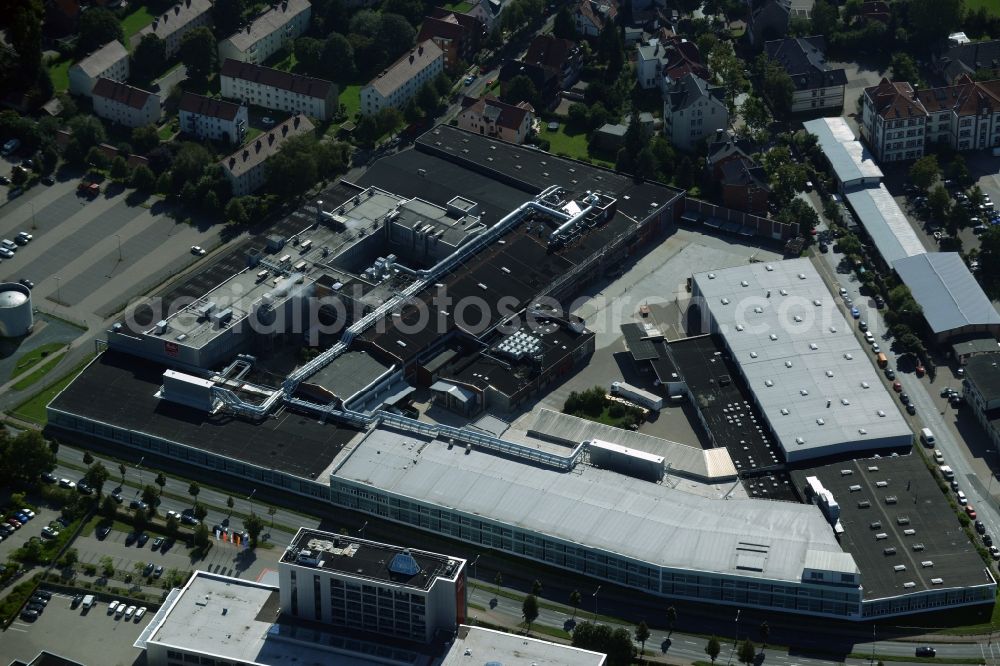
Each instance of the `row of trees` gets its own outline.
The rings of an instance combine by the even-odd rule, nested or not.
[[[888,23],[875,20],[866,20],[861,16],[862,0],[847,0],[842,11],[833,0],[817,0],[813,8],[810,20],[792,20],[791,29],[796,36],[817,34],[826,36],[832,54],[838,57],[855,57],[859,54],[887,54],[904,49],[913,52],[926,53],[935,48],[951,33],[960,28],[963,20],[962,0],[915,0],[894,4]],[[981,28],[989,26],[976,18],[976,24]]]

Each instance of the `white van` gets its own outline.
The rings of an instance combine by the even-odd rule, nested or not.
[[[943,464],[944,462],[944,457],[941,451],[935,448],[934,453],[934,457],[935,461],[939,464]]]
[[[945,465],[939,465],[939,471],[944,479],[950,480],[954,478],[954,472],[949,466]]]
[[[959,490],[956,494],[957,499],[959,504],[963,506],[967,505],[968,503],[967,497],[963,491]]]
[[[921,429],[920,437],[924,444],[928,446],[932,446],[936,442],[933,432],[929,428],[925,427]]]
[[[85,595],[82,601],[82,605],[83,609],[89,609],[93,607],[96,603],[94,595]]]

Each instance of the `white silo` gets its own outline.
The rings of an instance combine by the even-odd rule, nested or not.
[[[18,283],[1,283],[0,288],[0,337],[10,338],[23,336],[31,332],[33,325],[33,314],[30,289]]]

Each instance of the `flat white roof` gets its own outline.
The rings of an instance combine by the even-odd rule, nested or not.
[[[640,450],[628,448],[617,444],[596,439],[590,441],[590,447],[602,449],[612,452],[663,465],[664,457],[648,453]]]
[[[868,178],[882,178],[883,174],[875,161],[874,157],[855,136],[851,128],[843,117],[827,117],[811,120],[803,123],[806,130],[817,137],[818,143],[831,165],[837,177],[842,183],[849,184],[853,181]]]
[[[482,664],[501,664],[505,666],[603,666],[606,661],[606,655],[599,653],[537,639],[484,628],[461,625],[451,648],[439,666],[478,666]]]
[[[900,259],[926,253],[926,250],[907,218],[885,186],[881,184],[877,187],[871,187],[847,193],[846,198],[886,263],[891,266]]]
[[[745,577],[800,582],[809,550],[843,553],[819,507],[811,505],[753,499],[723,499],[724,489],[715,497],[706,497],[664,484],[656,484],[582,464],[564,473],[474,448],[468,454],[462,446],[449,447],[447,442],[380,427],[372,430],[345,457],[332,476],[331,484],[370,487],[431,506],[438,506],[591,549],[615,554],[653,566],[682,571],[700,571]],[[746,563],[746,551],[764,552],[752,566]]]
[[[694,275],[697,293],[705,299],[700,305],[709,311],[781,446],[790,460],[829,455],[847,451],[904,446],[912,440],[912,433],[889,392],[884,388],[873,362],[874,355],[867,346],[863,348],[854,333],[854,325],[842,316],[832,296],[809,259],[793,259],[718,270]]]
[[[954,330],[969,326],[983,327],[1000,325],[1000,314],[971,273],[961,256],[953,252],[936,252],[917,255],[895,261],[893,267],[922,309],[925,320],[935,334]]]
[[[179,381],[206,389],[211,389],[215,384],[213,381],[177,371],[168,368],[164,373],[164,377],[178,380]]]

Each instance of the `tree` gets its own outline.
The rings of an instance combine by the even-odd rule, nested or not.
[[[271,506],[269,507],[268,508],[268,513],[271,519],[271,528],[273,528],[274,522],[274,514],[275,516],[277,510],[275,506]]]
[[[100,497],[104,486],[110,476],[110,473],[102,462],[97,462],[89,466],[84,476],[84,481],[89,485],[94,488],[98,497]]]
[[[813,8],[811,15],[811,34],[822,35],[831,35],[838,30],[840,17],[838,8],[831,3],[824,0],[817,0]]]
[[[522,616],[526,624],[526,634],[530,634],[531,625],[537,618],[539,614],[539,609],[537,597],[533,594],[529,594],[524,599],[522,606]]]
[[[102,499],[99,511],[102,516],[110,520],[114,520],[117,516],[117,503],[109,494]]]
[[[761,637],[763,647],[766,648],[770,632],[769,625],[766,620],[761,623],[759,628],[759,632]]]
[[[60,566],[65,569],[71,569],[79,560],[77,549],[72,547],[67,549],[59,561]]]
[[[191,142],[184,142],[176,154],[170,171],[173,188],[175,192],[179,192],[183,189],[184,185],[190,183],[193,187],[204,173],[207,167],[213,164],[213,156],[202,144]]]
[[[916,84],[920,81],[920,77],[916,62],[908,53],[901,51],[897,51],[892,56],[890,65],[892,72],[892,80],[899,82],[908,82]]]
[[[618,25],[613,21],[608,21],[598,37],[597,54],[600,61],[606,63],[605,80],[610,83],[616,80],[625,63],[624,47]]]
[[[543,588],[542,584],[539,580],[535,579],[532,584],[532,594],[537,597],[541,595]]]
[[[142,499],[150,508],[150,514],[154,513],[156,505],[159,504],[159,493],[155,485],[147,484],[142,489],[141,495]]]
[[[169,515],[166,520],[165,525],[166,529],[166,533],[172,538],[176,538],[179,531],[180,523],[174,515]]]
[[[792,199],[790,203],[781,210],[776,217],[777,220],[785,224],[799,224],[800,233],[806,236],[811,236],[813,231],[819,223],[819,218],[817,213],[813,207],[801,198],[796,197]]]
[[[767,140],[767,133],[772,119],[769,110],[761,98],[753,94],[749,94],[740,108],[740,112],[746,128],[748,137],[753,141],[759,143]]]
[[[955,181],[961,187],[969,187],[972,183],[972,179],[965,160],[961,154],[956,154],[949,166],[948,171],[949,177]]]
[[[756,650],[754,645],[748,638],[739,646],[738,656],[738,660],[743,663],[749,665],[754,661],[756,654]]]
[[[301,37],[295,40],[293,48],[293,52],[299,67],[304,71],[310,74],[318,74],[321,66],[323,50],[325,44],[323,40],[318,39],[311,37]]]
[[[143,533],[148,526],[148,518],[146,512],[140,509],[134,509],[132,517],[132,525],[135,533]]]
[[[9,26],[8,35],[9,41],[16,54],[16,65],[23,77],[33,76],[41,69],[42,61],[42,25],[44,17],[43,3],[39,0],[17,0],[6,4],[5,13],[9,12]]]
[[[528,76],[524,75],[518,75],[513,77],[509,80],[506,89],[506,93],[502,96],[507,103],[515,105],[525,100],[534,107],[539,109],[538,100],[538,92],[534,84]]]
[[[575,42],[577,38],[575,22],[569,5],[563,5],[557,14],[554,20],[553,31],[554,36],[564,39],[568,39]]]
[[[220,35],[228,35],[234,32],[239,28],[247,9],[246,0],[215,0],[212,9],[212,15],[214,24],[216,29]]]
[[[235,503],[235,502],[232,496],[229,496],[226,503],[229,510],[229,516],[231,516]]]
[[[160,141],[157,128],[151,125],[134,128],[131,133],[131,142],[135,152],[141,154],[145,154],[153,150],[160,145]]]
[[[595,624],[585,622],[575,626],[572,637],[572,645],[579,648],[606,653],[608,666],[629,666],[634,658],[636,651],[632,636],[628,630],[623,627],[613,629],[605,625]]]
[[[124,157],[118,154],[112,161],[110,175],[113,180],[117,182],[124,182],[127,178],[129,174],[128,165]]]
[[[938,178],[940,174],[940,170],[936,155],[931,154],[921,158],[914,162],[909,171],[909,176],[912,183],[922,190],[926,191]]]
[[[194,528],[192,540],[196,549],[204,550],[209,544],[209,535],[207,527],[203,524],[199,524]]]
[[[206,506],[200,503],[196,503],[193,508],[194,515],[199,521],[203,521],[207,515],[208,512]]]
[[[251,511],[250,515],[244,520],[244,528],[249,536],[250,548],[257,548],[259,537],[264,527],[263,519],[255,513]]]
[[[929,211],[932,217],[937,220],[943,219],[949,211],[952,204],[952,200],[950,195],[944,186],[939,184],[931,190],[928,196],[927,205]]]
[[[180,58],[190,76],[205,79],[217,69],[217,49],[216,42],[209,28],[201,26],[186,33],[181,40],[180,51]]]
[[[57,461],[55,456],[48,447],[40,433],[33,430],[26,430],[11,438],[4,430],[0,436],[0,486],[29,486],[36,482],[40,475],[53,469]]]
[[[573,606],[574,612],[573,617],[575,618],[577,611],[582,599],[581,593],[577,590],[573,590],[569,596],[569,603]]]
[[[84,465],[89,466],[94,463],[94,458],[92,454],[88,451],[84,451],[82,459]]]
[[[386,54],[388,62],[393,60],[413,47],[416,35],[415,29],[404,17],[397,14],[383,12],[379,18],[377,30],[373,36],[374,46]]]
[[[153,79],[163,70],[166,63],[166,46],[163,40],[153,33],[147,33],[142,38],[131,55],[133,72],[140,80],[149,81]]]
[[[721,650],[721,646],[717,638],[713,634],[709,639],[706,644],[704,649],[705,653],[709,656],[712,663],[714,664]]]
[[[725,88],[726,94],[726,105],[731,113],[735,107],[735,97],[740,94],[749,90],[749,83],[745,75],[746,66],[743,60],[737,57],[731,42],[727,41],[717,43],[707,57],[710,69],[714,74],[717,83]]]
[[[385,0],[381,8],[383,12],[397,14],[403,17],[414,26],[420,23],[426,13],[424,3],[420,0]]]
[[[431,82],[426,82],[418,91],[416,97],[416,104],[421,109],[429,116],[433,116],[434,112],[438,105],[439,97],[436,90]]]
[[[497,587],[497,592],[499,595],[501,589],[502,581],[503,580],[502,575],[500,571],[498,571],[495,576],[494,581]]]
[[[786,70],[777,62],[762,54],[755,63],[760,80],[760,89],[775,115],[784,115],[790,112],[794,93],[794,85]]]
[[[669,629],[671,635],[677,618],[677,612],[674,606],[670,605],[666,610],[666,617]]]
[[[152,171],[145,164],[139,164],[133,171],[129,182],[130,186],[141,192],[150,192],[155,188],[156,178]]]
[[[239,225],[246,225],[249,221],[250,217],[243,204],[241,198],[237,197],[230,200],[225,209],[225,215],[226,221]]]
[[[351,43],[344,35],[334,32],[324,41],[320,59],[320,72],[330,79],[339,83],[347,82],[357,75],[354,49]]]
[[[11,182],[13,186],[18,187],[23,186],[27,181],[28,177],[28,173],[26,170],[19,168],[14,168],[11,173]]]
[[[645,642],[650,638],[650,631],[644,619],[635,629],[635,638],[640,644],[640,661],[644,651]]]
[[[53,439],[48,440],[49,449],[54,456],[57,455],[60,447],[60,444],[58,440],[53,438]]]
[[[92,7],[82,13],[79,22],[79,35],[77,45],[77,49],[80,55],[86,55],[113,40],[124,42],[124,33],[118,18],[109,10],[102,7]]]
[[[908,23],[913,35],[911,43],[919,48],[927,50],[958,28],[961,22],[962,12],[962,0],[911,0],[908,5],[909,11],[909,19]]]
[[[200,486],[195,482],[191,482],[188,490],[188,494],[191,495],[194,501],[194,505],[197,505],[197,497],[200,492]]]
[[[980,244],[979,261],[981,266],[1000,266],[1000,226],[990,226],[980,237]],[[977,275],[984,289],[991,299],[996,300],[1000,297],[1000,271],[992,270],[980,270]]]

